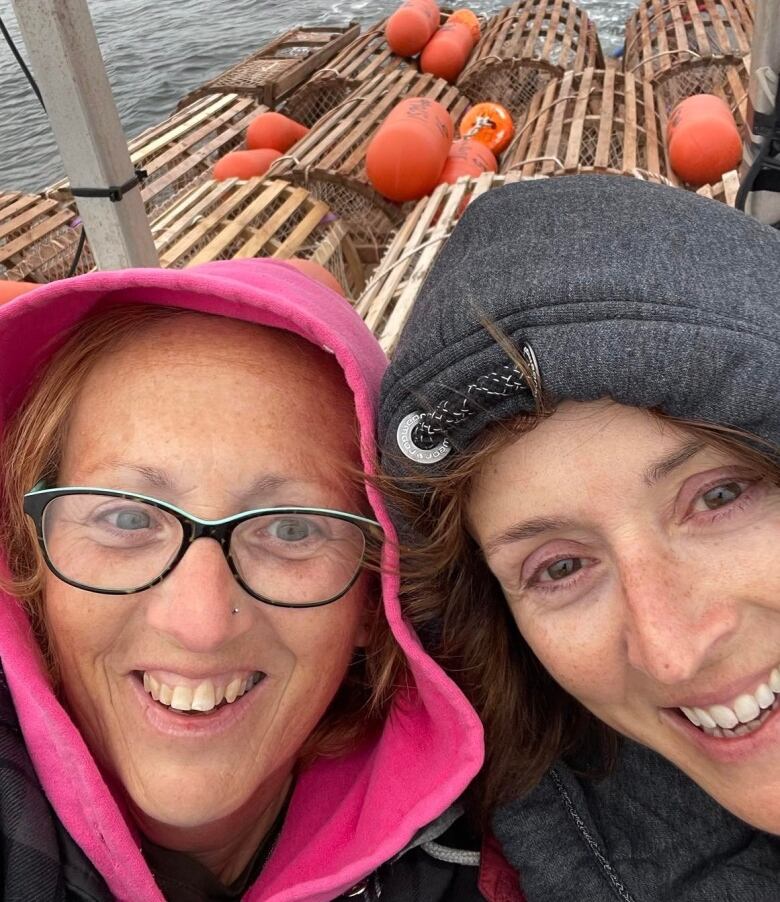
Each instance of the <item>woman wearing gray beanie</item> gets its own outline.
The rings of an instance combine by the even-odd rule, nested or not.
[[[485,725],[487,764],[472,791],[472,802],[518,872],[528,902],[568,902],[572,900],[776,902],[780,894],[780,317],[780,234],[727,207],[685,192],[621,177],[581,176],[518,183],[484,194],[466,211],[421,291],[383,384],[380,439],[387,482],[406,550],[401,582],[407,616],[477,709]]]

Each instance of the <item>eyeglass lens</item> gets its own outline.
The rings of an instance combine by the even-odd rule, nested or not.
[[[44,543],[53,567],[66,579],[99,591],[130,591],[147,585],[161,575],[178,555],[184,539],[184,528],[174,514],[138,500],[100,495],[76,494],[55,497],[46,507],[43,518]],[[230,555],[240,576],[252,591],[270,600],[288,604],[309,604],[335,597],[349,585],[361,563],[365,545],[364,532],[355,524],[327,515],[277,513],[271,512],[240,522],[231,535]]]

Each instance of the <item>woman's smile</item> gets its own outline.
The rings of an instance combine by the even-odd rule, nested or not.
[[[133,699],[144,725],[163,735],[200,740],[234,730],[249,717],[267,716],[268,696],[266,675],[258,671],[242,676],[235,676],[226,683],[224,678],[198,680],[194,690],[191,682],[169,671],[134,671],[128,677]]]

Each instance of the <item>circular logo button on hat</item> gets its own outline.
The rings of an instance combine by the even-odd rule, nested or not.
[[[424,449],[417,446],[413,440],[412,435],[414,429],[421,419],[421,415],[419,411],[408,414],[400,423],[397,430],[397,444],[405,456],[414,462],[426,465],[433,464],[445,458],[452,449],[450,442],[446,439],[432,449]]]

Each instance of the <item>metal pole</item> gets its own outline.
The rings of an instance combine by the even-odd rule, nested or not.
[[[112,95],[86,0],[13,0],[16,17],[47,108],[47,112],[71,186],[103,189],[125,184],[135,176],[126,141]],[[135,186],[117,202],[104,198],[77,198],[78,206],[98,268],[155,267],[159,262],[139,189]]]
[[[767,115],[774,113],[780,78],[780,0],[756,0],[754,35],[751,48],[751,72],[749,89],[750,107],[749,117],[750,133],[745,137],[743,177],[756,157],[762,144],[762,138],[752,128],[755,113]],[[755,190],[747,195],[745,212],[766,223],[773,224],[780,221],[780,192]]]

